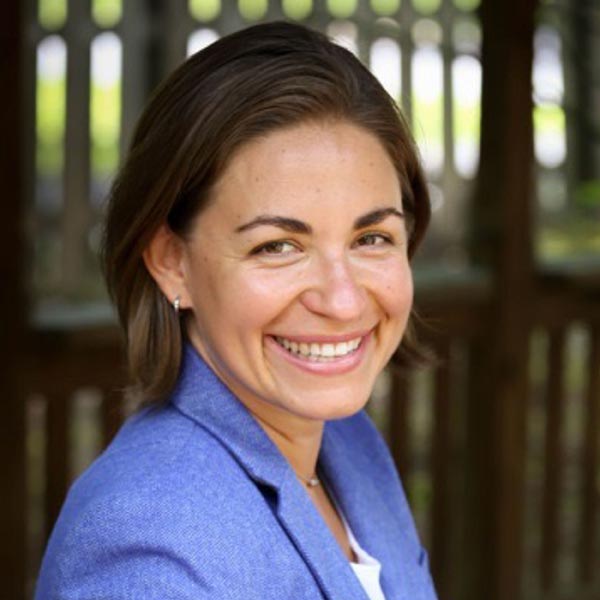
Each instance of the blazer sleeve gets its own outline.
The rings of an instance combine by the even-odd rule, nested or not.
[[[154,511],[139,510],[140,504],[130,498],[110,498],[91,505],[81,511],[75,506],[68,507],[77,517],[72,519],[65,515],[54,532],[44,559],[35,596],[36,600],[168,600],[215,598],[214,591],[202,577],[199,569],[181,549],[181,545],[175,542],[180,533],[176,531],[164,532],[161,523],[174,523],[172,519],[166,521]]]

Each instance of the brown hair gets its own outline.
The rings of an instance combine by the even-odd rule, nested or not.
[[[179,373],[183,337],[181,321],[146,269],[141,255],[160,226],[167,222],[174,232],[183,235],[205,203],[210,191],[236,149],[252,139],[276,129],[310,121],[333,118],[351,122],[374,134],[381,142],[397,170],[402,190],[404,209],[412,223],[408,254],[412,256],[426,229],[430,215],[428,192],[414,142],[398,106],[376,79],[352,53],[331,42],[326,36],[296,24],[277,22],[253,26],[227,36],[187,59],[155,92],[138,123],[129,152],[111,190],[104,234],[102,259],[109,292],[116,305],[126,339],[130,371],[135,389],[147,403],[163,399],[171,392]],[[413,358],[418,351],[409,329],[396,356],[402,363]]]

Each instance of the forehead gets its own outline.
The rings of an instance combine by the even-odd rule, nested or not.
[[[280,213],[284,212],[309,213],[342,207],[354,213],[360,213],[383,204],[401,207],[400,182],[392,162],[380,141],[371,133],[355,125],[342,121],[309,123],[275,131],[241,146],[231,159],[213,189],[212,200],[206,211],[227,213],[227,220],[236,220],[258,212]]]

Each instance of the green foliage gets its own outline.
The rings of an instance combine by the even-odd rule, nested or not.
[[[300,21],[308,17],[312,11],[312,0],[282,0],[282,8],[285,15],[292,19]]]
[[[454,4],[459,10],[468,11],[472,11],[477,9],[480,5],[480,0],[454,0]]]
[[[435,13],[440,8],[441,0],[413,0],[413,5],[415,9],[420,13],[424,15],[430,15]]]
[[[600,179],[591,180],[581,183],[576,190],[575,195],[575,202],[577,207],[584,210],[599,211],[599,218],[600,216]]]
[[[469,106],[455,104],[453,118],[453,132],[456,140],[464,139],[476,141],[479,139],[480,119],[480,104]]]
[[[65,126],[65,83],[64,78],[57,80],[46,80],[39,78],[37,86],[36,121],[37,145],[37,169],[41,175],[59,175],[63,165],[63,146]],[[117,167],[119,154],[120,116],[120,98],[121,92],[120,83],[107,87],[92,85],[90,103],[91,160],[93,172],[98,175],[111,175]]]
[[[221,10],[221,0],[189,0],[189,10],[191,15],[196,19],[203,22],[211,21],[217,17]]]
[[[95,22],[100,26],[106,28],[116,25],[121,20],[122,6],[122,0],[93,0],[92,9],[92,14]]]
[[[327,7],[330,14],[336,18],[341,19],[347,18],[354,14],[356,10],[357,6],[357,0],[327,0]]]
[[[542,104],[534,107],[534,126],[536,131],[542,133],[556,133],[563,134],[565,130],[565,115],[563,109],[557,105]]]
[[[415,138],[420,145],[424,144],[431,146],[443,144],[443,112],[442,97],[426,101],[418,98],[413,98],[413,115],[414,123],[413,127]]]
[[[41,25],[48,30],[52,30],[60,28],[65,24],[67,13],[67,0],[39,0],[38,7],[38,18]]]
[[[64,77],[57,79],[38,79],[36,93],[36,132],[37,142],[36,147],[37,153],[36,160],[39,172],[47,175],[59,173],[62,168],[63,160],[63,143],[65,127],[66,103],[65,91],[66,87]]]
[[[256,21],[262,19],[266,14],[268,7],[268,0],[238,0],[238,6],[241,16],[248,21]]]
[[[120,102],[121,90],[120,81],[110,86],[104,86],[92,85],[90,111],[91,159],[93,173],[99,175],[109,175],[115,171],[118,165],[120,124]]]
[[[377,15],[386,16],[392,15],[398,11],[400,6],[400,0],[371,0],[371,8]]]
[[[600,255],[600,229],[595,219],[577,217],[572,215],[553,225],[543,225],[538,229],[536,243],[536,255],[544,260],[554,260],[587,255]]]

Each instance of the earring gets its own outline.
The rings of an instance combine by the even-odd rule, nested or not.
[[[175,313],[178,314],[180,309],[181,298],[178,294],[174,299],[172,303]]]

